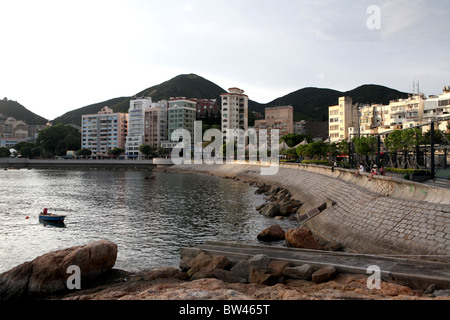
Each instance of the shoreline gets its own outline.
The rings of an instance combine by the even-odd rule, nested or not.
[[[406,255],[446,262],[450,262],[450,244],[448,240],[450,233],[448,226],[450,222],[450,190],[395,178],[383,177],[375,177],[370,182],[364,174],[356,178],[353,171],[339,168],[333,172],[328,167],[303,165],[303,166],[280,165],[278,173],[272,176],[260,176],[260,166],[243,163],[210,165],[176,165],[156,170],[192,174],[204,174],[247,181],[254,181],[271,186],[278,186],[289,190],[294,198],[303,202],[302,213],[308,213],[329,202],[335,202],[336,206],[328,207],[303,225],[309,229],[316,235],[327,241],[337,242],[355,252],[370,254]],[[390,194],[382,194],[387,184],[392,184]]]

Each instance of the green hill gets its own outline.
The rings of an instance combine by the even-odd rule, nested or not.
[[[408,95],[393,89],[378,85],[364,85],[346,92],[341,92],[336,90],[310,87],[297,90],[284,96],[267,103],[260,103],[253,100],[249,100],[249,110],[264,113],[265,107],[270,107],[284,105],[292,105],[294,108],[294,116],[295,120],[321,121],[327,121],[328,117],[328,107],[337,104],[340,96],[348,96],[352,97],[354,103],[379,103],[388,104],[390,100],[407,97]],[[220,94],[228,91],[206,79],[194,74],[184,74],[175,77],[167,81],[141,91],[132,96],[138,97],[143,96],[150,96],[154,102],[172,97],[203,98],[217,99],[220,103]],[[117,112],[127,112],[129,107],[129,102],[132,97],[121,97],[94,104],[71,111],[55,119],[53,123],[74,124],[80,125],[82,114],[93,114],[98,112],[102,108],[107,105]]]
[[[73,124],[81,126],[81,119],[82,115],[89,114],[95,114],[99,112],[103,107],[107,106],[111,108],[115,105],[125,100],[129,101],[129,97],[118,97],[120,98],[115,98],[83,107],[68,112],[61,116],[54,119],[52,124],[59,124],[57,123],[68,124]],[[121,110],[115,109],[113,108],[114,111],[119,112],[128,112],[128,108]]]
[[[408,94],[386,87],[378,85],[364,85],[346,92],[341,92],[336,90],[310,87],[301,89],[274,100],[266,104],[262,104],[254,105],[252,111],[264,112],[264,108],[272,106],[291,105],[294,107],[294,118],[297,120],[320,121],[328,121],[328,106],[337,105],[339,97],[348,96],[352,98],[354,103],[368,104],[375,103],[389,104],[389,101],[400,98],[407,98]]]
[[[17,120],[23,120],[26,124],[31,125],[45,125],[48,121],[48,120],[30,111],[18,102],[4,99],[0,101],[0,113],[8,117],[13,117]]]

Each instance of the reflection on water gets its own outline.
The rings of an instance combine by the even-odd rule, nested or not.
[[[178,266],[180,247],[189,246],[209,240],[256,242],[256,236],[262,229],[276,223],[271,219],[261,216],[254,208],[264,201],[264,195],[254,195],[255,189],[241,182],[202,175],[167,173],[156,173],[156,180],[144,179],[147,173],[131,171],[74,171],[52,170],[9,170],[0,172],[0,272],[4,272],[15,266],[50,251],[88,243],[93,240],[108,239],[118,244],[119,250],[116,267],[128,270],[136,270],[164,266]],[[51,213],[67,215],[64,228],[40,223],[38,217],[43,208],[48,208]],[[284,228],[296,226],[291,221],[276,221]]]

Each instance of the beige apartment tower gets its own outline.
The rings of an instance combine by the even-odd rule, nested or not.
[[[339,105],[329,107],[329,129],[330,141],[331,143],[351,139],[348,128],[355,127],[359,128],[358,119],[358,111],[356,107],[352,103],[352,97],[339,97]],[[352,133],[357,135],[357,132]]]

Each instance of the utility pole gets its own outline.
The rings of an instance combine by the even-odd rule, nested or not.
[[[430,135],[431,153],[431,179],[434,180],[435,178],[435,158],[434,139],[434,122],[431,122],[430,127]]]

